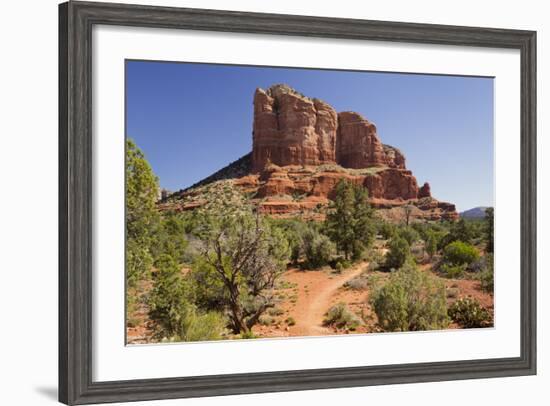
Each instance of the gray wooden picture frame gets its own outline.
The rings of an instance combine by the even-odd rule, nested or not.
[[[80,404],[301,390],[313,389],[527,375],[536,374],[536,32],[528,31],[329,18],[99,3],[70,2],[59,5],[59,401],[68,404]],[[521,356],[509,358],[307,370],[139,380],[98,382],[92,380],[92,196],[92,28],[95,24],[250,33],[401,42],[518,49],[521,55],[521,339]]]

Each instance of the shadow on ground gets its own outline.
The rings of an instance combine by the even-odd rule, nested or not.
[[[57,401],[58,399],[58,391],[57,387],[37,387],[36,386],[35,391],[48,399]]]

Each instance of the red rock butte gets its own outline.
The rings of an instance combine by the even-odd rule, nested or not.
[[[405,158],[396,148],[383,145],[378,136],[376,126],[358,113],[352,112],[337,113],[330,105],[318,99],[306,97],[295,90],[285,85],[275,85],[267,90],[257,89],[254,96],[253,148],[252,159],[253,171],[262,171],[269,162],[279,166],[337,164],[345,168],[366,168],[375,166],[405,169]]]
[[[430,185],[426,182],[421,188],[411,171],[406,168],[405,157],[401,151],[394,147],[381,143],[375,124],[356,112],[338,112],[326,102],[305,96],[287,85],[277,83],[266,90],[257,88],[254,95],[253,147],[252,152],[188,189],[175,193],[172,197],[170,207],[178,200],[177,208],[185,210],[200,206],[196,197],[202,195],[195,189],[219,180],[230,180],[256,203],[264,213],[276,216],[287,216],[300,215],[304,217],[323,218],[322,207],[326,207],[333,196],[334,187],[342,178],[368,188],[370,202],[386,220],[402,221],[403,206],[411,207],[412,219],[423,220],[454,220],[459,217],[453,204],[438,201],[432,197]]]

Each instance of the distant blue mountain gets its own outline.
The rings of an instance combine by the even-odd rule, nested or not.
[[[485,216],[485,211],[488,207],[483,207],[479,206],[481,207],[476,207],[459,213],[461,219],[462,218],[471,219],[475,219],[484,218]]]

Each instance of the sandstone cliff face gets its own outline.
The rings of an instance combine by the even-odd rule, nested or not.
[[[418,187],[416,179],[409,170],[405,170],[392,168],[388,168],[373,175],[365,177],[364,186],[369,190],[369,197],[377,199],[396,200],[403,200],[416,199],[418,195]]]
[[[405,162],[405,158],[401,151],[394,147],[387,145],[383,145],[384,150],[386,157],[387,165],[393,168],[406,169]]]
[[[352,112],[342,112],[338,116],[337,161],[340,165],[346,168],[365,168],[373,166],[381,166],[386,165],[388,161],[382,144],[378,136],[375,125],[364,118],[360,114]]]
[[[252,161],[252,167],[254,171],[262,171],[267,164],[272,163],[280,166],[293,165],[318,165],[326,163],[335,163],[335,151],[337,124],[337,113],[331,106],[317,99],[311,99],[300,94],[287,86],[279,85],[266,90],[257,89],[254,96],[253,152]]]

